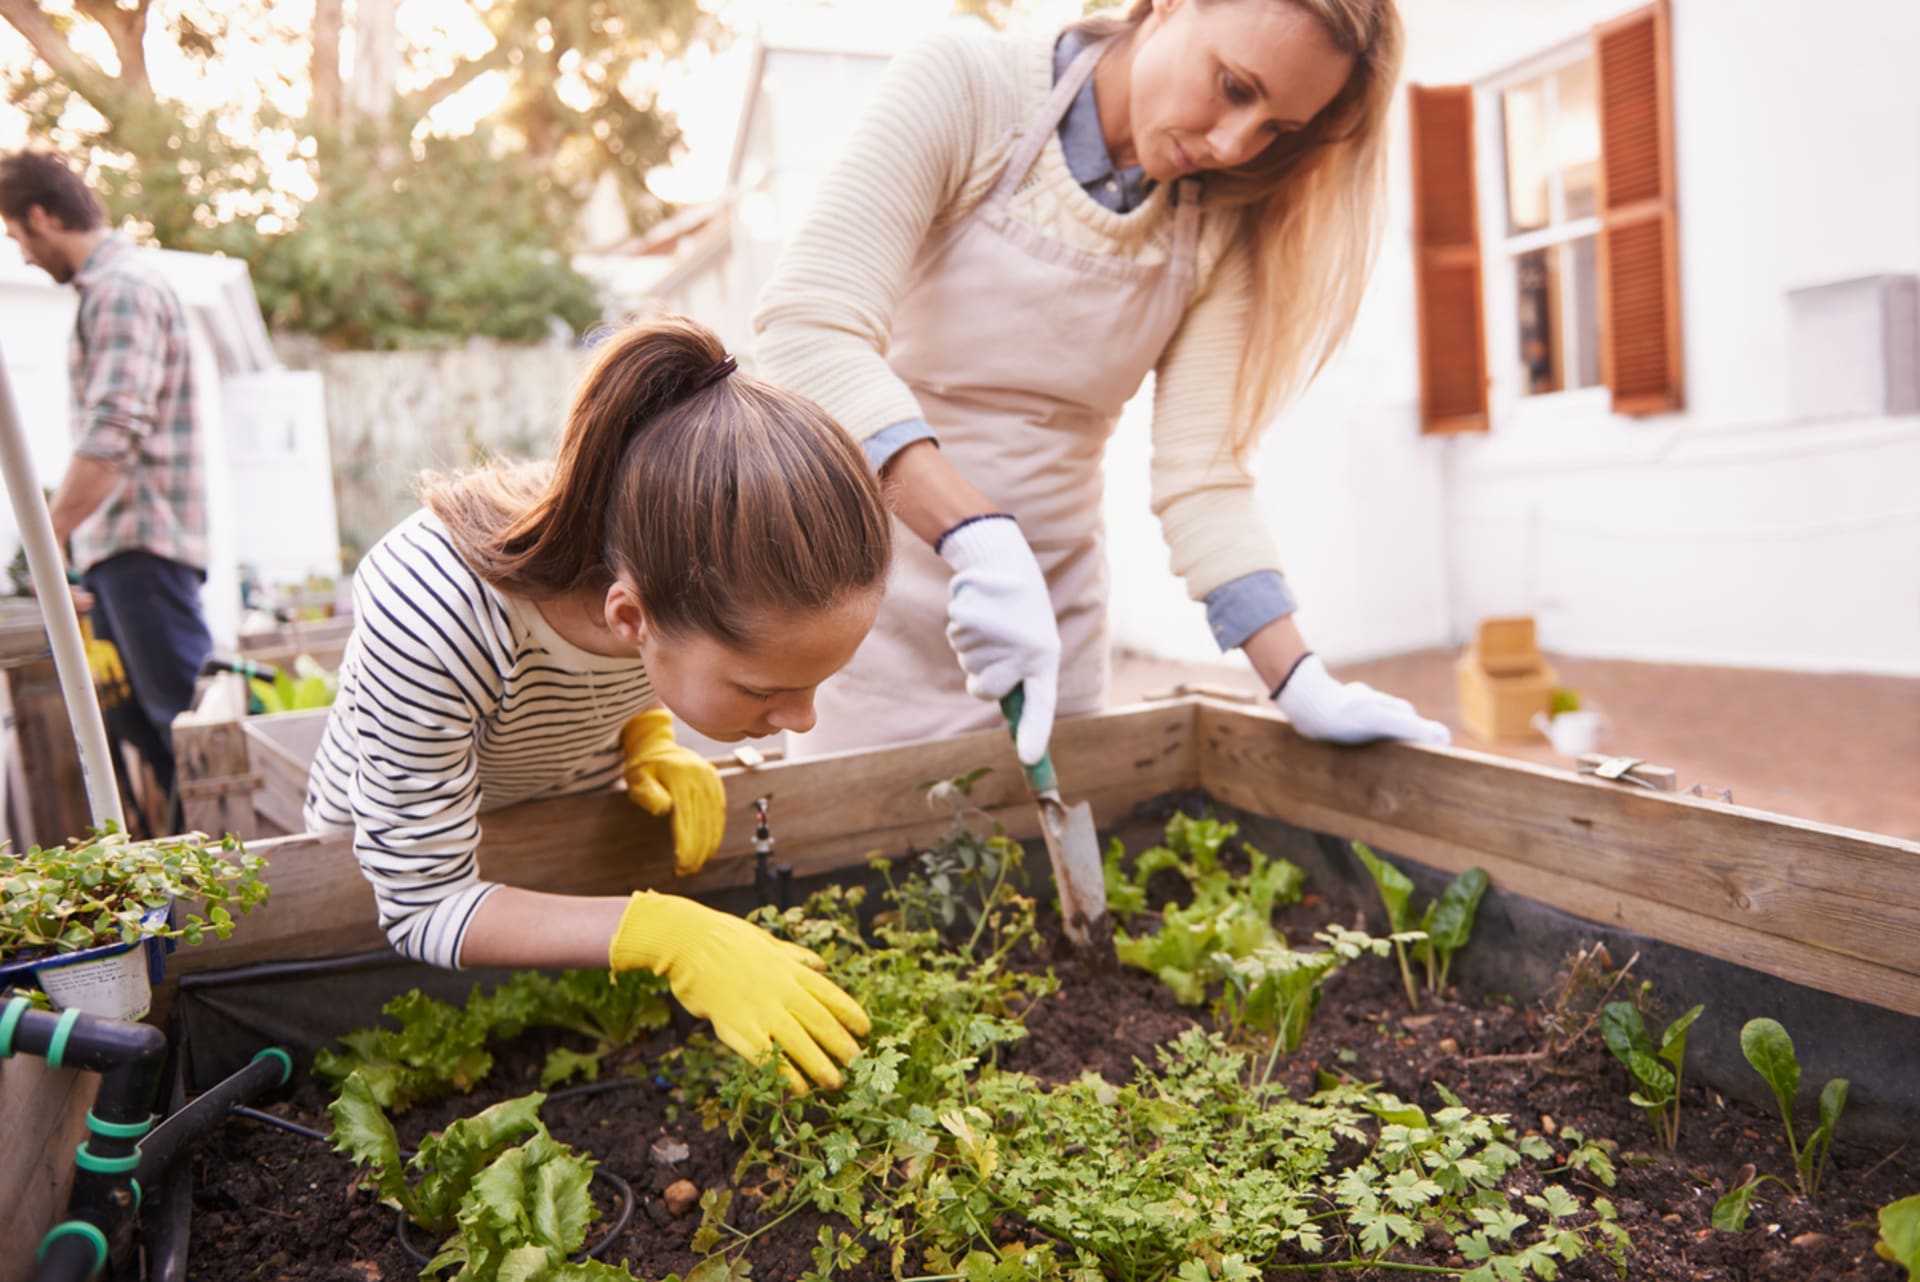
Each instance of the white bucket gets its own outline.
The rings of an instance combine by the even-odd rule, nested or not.
[[[37,981],[57,1008],[79,1010],[87,1014],[132,1022],[144,1018],[151,1010],[151,989],[147,948],[138,942],[61,957],[35,968]]]

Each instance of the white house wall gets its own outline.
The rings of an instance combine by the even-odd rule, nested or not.
[[[1513,281],[1500,247],[1498,81],[1510,66],[1586,36],[1593,23],[1640,7],[1617,0],[1408,0],[1410,81],[1476,84],[1493,430],[1484,437],[1419,438],[1404,135],[1396,140],[1390,233],[1355,339],[1307,398],[1272,429],[1256,466],[1269,522],[1301,601],[1306,635],[1333,660],[1463,641],[1478,618],[1515,611],[1537,615],[1544,645],[1563,652],[1654,660],[1920,674],[1920,416],[1793,419],[1789,393],[1794,364],[1837,357],[1793,346],[1788,291],[1866,276],[1920,274],[1920,5],[1898,0],[1863,0],[1842,23],[1814,5],[1671,0],[1686,411],[1642,420],[1612,415],[1603,390],[1524,398],[1514,388]],[[1171,581],[1156,526],[1144,520],[1146,427],[1136,406],[1110,456],[1108,510],[1116,571],[1116,640],[1147,652],[1189,659],[1213,654],[1199,611]]]
[[[1447,526],[1456,637],[1478,617],[1512,611],[1536,614],[1545,645],[1566,652],[1654,660],[1920,674],[1920,416],[1795,420],[1788,404],[1794,364],[1835,358],[1792,343],[1788,291],[1871,275],[1920,272],[1920,6],[1871,0],[1839,24],[1803,3],[1728,6],[1704,0],[1673,0],[1672,41],[1686,411],[1642,420],[1611,415],[1602,392],[1518,398],[1501,363],[1513,349],[1512,279],[1492,237],[1487,242],[1488,349],[1495,364],[1493,432],[1449,444]],[[1498,223],[1496,97],[1480,100],[1483,234]]]

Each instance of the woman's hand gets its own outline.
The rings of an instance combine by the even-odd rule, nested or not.
[[[723,835],[726,813],[726,793],[717,770],[699,754],[674,742],[671,714],[663,709],[650,709],[634,715],[624,726],[622,736],[625,782],[630,800],[657,817],[671,813],[676,875],[687,876],[699,870],[717,850]]]
[[[1309,653],[1300,660],[1275,697],[1276,704],[1296,730],[1307,737],[1342,744],[1355,744],[1387,739],[1434,745],[1450,743],[1450,732],[1442,723],[1421,717],[1407,700],[1380,692],[1362,682],[1342,683],[1331,676],[1318,656]]]
[[[997,702],[1016,687],[1024,686],[1024,706],[1016,733],[1016,751],[1023,764],[1032,766],[1046,755],[1057,703],[1061,644],[1048,586],[1033,554],[1011,516],[991,515],[972,518],[945,534],[936,549],[955,571],[949,585],[947,637],[967,674],[967,690],[976,697]]]
[[[612,970],[644,969],[666,978],[676,998],[692,1015],[709,1019],[720,1042],[752,1061],[776,1046],[783,1052],[782,1071],[795,1091],[805,1093],[808,1078],[822,1087],[837,1088],[843,1080],[833,1061],[849,1063],[872,1026],[861,1005],[825,976],[822,958],[802,946],[776,938],[754,924],[686,898],[646,891],[634,893],[616,928],[607,956]]]

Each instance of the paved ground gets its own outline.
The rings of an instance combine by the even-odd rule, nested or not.
[[[1737,804],[1920,842],[1920,679],[1635,663],[1549,655],[1563,684],[1579,692],[1584,705],[1608,718],[1598,747],[1676,769],[1682,790],[1699,782],[1713,793],[1726,787]],[[1344,679],[1359,679],[1412,700],[1426,714],[1448,723],[1460,745],[1546,764],[1568,765],[1543,738],[1489,744],[1467,735],[1458,713],[1451,650],[1425,650],[1335,670]],[[1259,684],[1246,665],[1177,664],[1130,655],[1116,656],[1114,703],[1125,704],[1188,681],[1254,692]]]

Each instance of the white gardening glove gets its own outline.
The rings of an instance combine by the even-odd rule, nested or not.
[[[1331,676],[1318,656],[1310,653],[1301,660],[1283,684],[1274,701],[1296,730],[1307,737],[1342,744],[1355,744],[1390,738],[1419,744],[1448,745],[1451,734],[1444,724],[1421,717],[1407,700],[1379,692],[1363,682],[1342,683]]]
[[[1012,518],[996,515],[964,522],[942,537],[935,550],[955,569],[949,587],[947,636],[967,676],[967,692],[978,698],[995,702],[1024,683],[1024,708],[1016,735],[1016,751],[1023,765],[1033,765],[1046,755],[1056,708],[1061,645],[1048,587],[1035,557]]]

